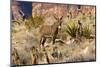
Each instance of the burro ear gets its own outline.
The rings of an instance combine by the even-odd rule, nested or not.
[[[61,21],[63,18],[63,16],[61,16],[60,19]]]
[[[59,19],[54,13],[53,17],[57,20]]]

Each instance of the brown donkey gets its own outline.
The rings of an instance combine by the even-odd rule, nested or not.
[[[58,21],[56,22],[52,25],[43,25],[40,29],[41,37],[40,42],[41,46],[44,46],[44,44],[46,40],[46,38],[52,38],[53,41],[52,44],[56,43],[55,42],[56,36],[57,38],[58,30],[62,29],[61,28],[62,20],[63,16],[59,18],[55,16],[53,17]]]

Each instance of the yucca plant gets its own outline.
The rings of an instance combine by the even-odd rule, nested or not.
[[[67,24],[66,28],[67,26],[66,31],[71,37],[75,38],[76,37],[77,29],[78,28],[77,25],[78,24],[73,23],[75,22]]]
[[[87,26],[84,26],[83,30],[83,34],[82,35],[86,38],[90,38],[91,37],[91,33],[92,33],[90,28],[89,25],[85,25]]]

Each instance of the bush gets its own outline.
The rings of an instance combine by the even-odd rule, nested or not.
[[[31,18],[30,16],[25,24],[26,28],[26,29],[30,30],[33,26],[34,25],[33,20],[32,16]]]
[[[43,17],[41,16],[37,16],[33,18],[34,26],[36,28],[40,26],[40,25],[44,23]]]
[[[36,16],[33,18],[34,17],[29,17],[27,22],[25,24],[26,28],[29,30],[32,28],[36,28],[40,26],[40,25],[44,23],[44,18],[41,16]]]
[[[75,38],[76,37],[77,29],[78,28],[76,24],[74,23],[71,23],[67,24],[66,32],[72,37]]]
[[[75,22],[70,22],[72,23],[67,24],[66,29],[66,31],[71,37],[75,38],[76,36],[77,35],[75,34],[80,35],[78,29],[78,24],[75,24]],[[89,38],[90,38],[92,33],[90,27],[89,29],[89,25],[84,25],[86,26],[82,27],[81,34],[82,32],[81,38],[82,36],[88,39]]]
[[[89,25],[86,25],[83,29],[83,36],[87,38],[90,38],[92,33],[90,27],[89,29]]]

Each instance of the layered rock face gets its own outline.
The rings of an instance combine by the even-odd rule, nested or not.
[[[63,16],[67,13],[67,5],[60,5],[56,4],[42,3],[33,3],[32,6],[33,6],[32,13],[33,18],[35,15],[49,16],[53,15],[57,15],[58,17]]]
[[[17,1],[13,0],[15,1],[12,1],[11,12],[12,10],[12,20],[16,21],[22,19],[22,18],[24,14],[21,9],[20,6],[20,5]]]
[[[78,9],[83,13],[87,14],[86,15],[91,13],[91,14],[95,15],[95,10],[94,6],[80,6],[80,7],[79,9],[79,5],[70,5],[60,4],[46,3],[37,3],[33,2],[32,5],[32,17],[37,16],[35,15],[40,16],[41,15],[47,17],[51,16],[56,15],[57,17],[66,16],[70,14],[71,14],[73,19],[74,18],[78,15],[79,12]],[[17,3],[19,2],[14,0],[12,3],[11,9],[12,7],[12,16],[13,20],[18,20],[23,18],[24,14],[21,8],[19,3]]]
[[[81,6],[81,11],[86,14],[89,14],[91,12],[93,14],[95,14],[95,10],[94,6]]]
[[[40,15],[48,17],[47,16],[57,15],[58,17],[62,16],[66,16],[71,13],[73,18],[74,18],[78,15],[79,9],[82,13],[89,14],[89,13],[94,14],[95,12],[95,10],[93,6],[85,6],[75,5],[71,5],[57,4],[43,3],[32,3],[32,8],[33,6],[32,11],[32,16],[34,17],[36,15]]]

